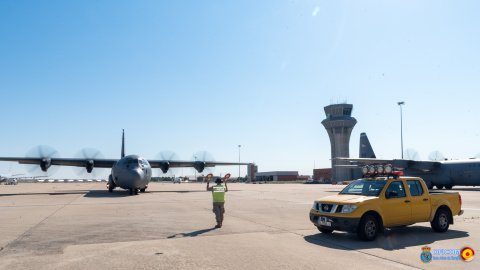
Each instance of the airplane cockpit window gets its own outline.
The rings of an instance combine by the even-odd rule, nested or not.
[[[127,159],[126,162],[127,164],[131,164],[132,163],[132,159]]]
[[[132,162],[134,164],[139,164],[139,163],[138,159],[133,159]]]

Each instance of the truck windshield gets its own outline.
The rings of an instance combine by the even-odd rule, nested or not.
[[[354,182],[341,191],[340,194],[360,195],[367,196],[373,196],[377,197],[385,186],[386,182],[385,180],[369,180],[361,179]]]

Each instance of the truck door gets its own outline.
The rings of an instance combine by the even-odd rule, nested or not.
[[[409,192],[411,196],[412,214],[412,220],[414,223],[419,222],[424,222],[428,220],[430,216],[431,212],[431,204],[429,195],[424,189],[419,180],[407,180],[407,184]]]
[[[399,181],[394,181],[390,183],[385,192],[385,200],[381,207],[383,217],[384,225],[388,227],[389,226],[411,224],[411,217],[412,205],[410,200],[407,196],[403,183],[400,179]]]

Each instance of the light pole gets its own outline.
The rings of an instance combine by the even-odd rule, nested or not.
[[[239,153],[239,164],[240,162],[240,153],[241,145],[238,145]],[[238,176],[240,179],[240,164],[239,167],[239,176]],[[238,179],[237,180],[238,182]]]
[[[401,154],[403,160],[403,124],[402,109],[402,105],[406,104],[402,101],[403,102],[398,102],[399,108],[400,106],[401,120]]]

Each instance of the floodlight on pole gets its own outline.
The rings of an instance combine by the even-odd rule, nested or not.
[[[402,105],[405,105],[404,101],[403,101],[396,103],[398,104],[400,108],[401,118],[401,156],[403,160],[403,122],[402,109]]]

